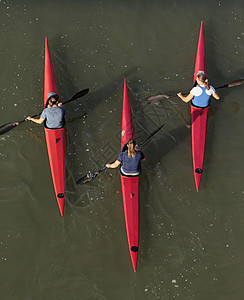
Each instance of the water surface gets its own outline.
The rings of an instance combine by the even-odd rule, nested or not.
[[[0,1],[1,28],[0,87],[1,95],[0,116],[1,124],[21,120],[26,116],[40,112],[43,104],[44,37],[48,38],[60,95],[64,102],[80,90],[89,87],[90,91],[87,96],[67,105],[66,145],[67,193],[64,217],[60,217],[54,193],[50,172],[43,128],[31,123],[24,124],[0,137],[0,266],[0,293],[3,300],[30,299],[197,299],[231,299],[243,299],[243,241],[243,133],[243,86],[220,90],[221,102],[212,101],[208,131],[204,171],[199,192],[195,189],[192,166],[190,131],[185,127],[179,116],[176,106],[188,121],[187,106],[177,98],[154,105],[146,105],[145,98],[160,91],[166,94],[190,90],[192,82],[197,43],[201,19],[204,23],[209,81],[215,87],[243,77],[243,1],[149,1]],[[94,171],[116,158],[120,148],[120,137],[123,78],[127,78],[137,140],[141,141],[163,122],[166,126],[142,148],[147,158],[141,177],[141,211],[140,246],[137,273],[133,272],[127,244],[119,175],[118,170],[108,170],[88,185],[78,186],[74,182],[89,171]]]

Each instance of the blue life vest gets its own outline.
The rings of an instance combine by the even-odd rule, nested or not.
[[[210,103],[209,98],[210,100],[210,95],[206,94],[206,90],[208,90],[204,87],[200,86],[197,87],[200,87],[202,90],[202,94],[199,96],[194,96],[194,99],[193,97],[192,102],[193,106],[204,108],[208,106],[209,106]]]

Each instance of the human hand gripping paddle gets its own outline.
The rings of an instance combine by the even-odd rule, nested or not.
[[[159,102],[163,100],[172,98],[177,97],[177,94],[173,94],[168,96],[168,95],[159,94],[157,95],[151,96],[146,98],[146,102],[147,101],[151,103],[155,103]],[[227,88],[231,87],[238,86],[244,83],[244,79],[240,79],[226,84],[222,86],[215,88],[216,89]],[[185,96],[189,94],[189,92],[187,93],[182,93],[183,96]]]
[[[91,173],[92,172],[88,172],[88,174],[82,177],[78,180],[77,179],[76,184],[84,184],[91,181],[95,178],[102,172],[108,168],[106,166],[104,167],[98,171]],[[163,124],[155,130],[144,140],[140,143],[139,142],[138,146],[142,146],[144,144],[153,136],[165,125]]]
[[[23,120],[18,122],[12,122],[5,124],[0,127],[0,135],[1,135],[13,129],[14,128],[16,128],[19,124],[24,123],[26,119]],[[89,91],[89,89],[84,89],[77,93],[70,99],[62,103],[65,104],[66,104],[77,99],[86,95]],[[31,118],[33,118],[42,114],[40,113],[32,116]]]

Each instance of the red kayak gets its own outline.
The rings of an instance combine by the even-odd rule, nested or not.
[[[64,212],[65,192],[65,145],[64,128],[58,129],[49,129],[44,127],[45,131],[46,141],[49,159],[51,171],[56,197],[61,215],[62,217]],[[58,94],[57,86],[52,62],[49,48],[47,38],[45,40],[45,56],[44,79],[44,107],[46,106],[46,102],[48,98],[48,94],[53,92]]]
[[[121,180],[122,190],[124,209],[125,219],[129,249],[133,266],[134,272],[136,272],[138,254],[139,240],[139,226],[140,194],[140,177],[125,177],[121,175]],[[135,138],[129,97],[126,82],[126,78],[124,81],[123,108],[122,115],[121,147],[121,151],[123,147],[127,142],[131,138]]]
[[[192,149],[193,165],[195,181],[197,192],[199,189],[199,187],[203,170],[204,156],[205,152],[206,138],[207,131],[208,113],[208,108],[197,108],[191,105],[191,120],[192,126],[191,124],[192,136]],[[205,45],[203,27],[203,22],[201,22],[200,34],[199,36],[197,52],[195,67],[194,78],[193,83],[195,83],[196,78],[199,71],[203,71],[207,77],[206,59],[205,50]]]

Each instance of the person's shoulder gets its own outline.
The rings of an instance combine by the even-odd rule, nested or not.
[[[128,153],[128,150],[124,150],[124,152],[122,148],[122,150],[123,151],[119,152],[123,154]]]
[[[195,86],[197,87],[193,87],[190,91],[191,94],[193,92],[199,90],[199,86]]]
[[[47,115],[47,109],[49,108],[44,108],[40,116],[42,119],[45,119]]]
[[[46,113],[47,112],[49,108],[44,108],[42,113]]]
[[[65,112],[66,112],[65,108],[62,106],[57,106],[58,108]]]
[[[53,110],[60,111],[65,111],[64,107],[60,106],[55,106],[51,108],[55,109]]]
[[[201,89],[199,85],[197,86],[192,88],[191,91],[195,91],[196,89],[196,91],[200,89]]]
[[[215,93],[215,90],[213,86],[209,86],[209,90],[206,90],[206,93],[209,95],[211,95]]]
[[[125,152],[120,152],[118,156],[117,160],[121,162],[123,161]]]
[[[201,90],[200,86],[195,86],[197,87],[193,87],[190,92],[191,94],[195,96],[199,96],[202,92],[202,88]]]
[[[144,159],[145,157],[144,153],[140,150],[138,152],[138,156],[140,159]]]
[[[136,150],[136,154],[139,155],[144,155],[142,151],[140,150]]]

